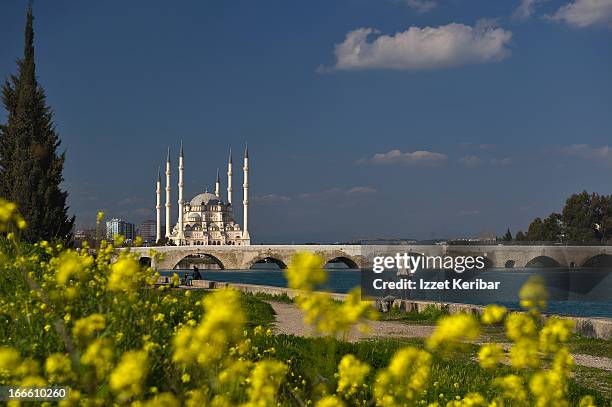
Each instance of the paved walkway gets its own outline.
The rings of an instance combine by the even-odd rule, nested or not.
[[[370,332],[364,333],[360,332],[356,327],[352,329],[348,336],[347,340],[352,342],[365,339],[394,337],[399,338],[424,338],[429,336],[434,330],[434,326],[426,325],[412,325],[404,322],[382,321],[370,321]],[[292,304],[270,301],[268,301],[276,313],[276,320],[273,324],[273,331],[276,333],[308,337],[315,336],[314,330],[303,322],[303,313],[298,307]],[[612,372],[612,359],[602,357],[580,354],[573,354],[574,361],[576,365],[601,369]],[[505,348],[509,347],[509,344],[504,344]]]

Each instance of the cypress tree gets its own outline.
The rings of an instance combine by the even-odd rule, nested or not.
[[[44,90],[37,82],[35,70],[33,20],[31,4],[27,12],[24,52],[23,58],[18,60],[18,74],[9,76],[2,87],[2,100],[7,113],[7,124],[0,126],[0,194],[4,199],[15,202],[28,224],[23,236],[26,240],[32,241],[61,239],[69,243],[72,239],[73,217],[68,218],[66,205],[67,193],[60,188],[60,184],[63,180],[62,173],[66,153],[57,154],[61,143],[53,122],[53,112],[47,104]]]

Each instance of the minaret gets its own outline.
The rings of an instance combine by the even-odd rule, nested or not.
[[[243,239],[250,239],[248,228],[248,170],[249,172],[248,165],[248,147],[249,146],[245,145],[244,161],[243,174],[244,179],[243,190]]]
[[[227,176],[228,176],[227,197],[228,203],[231,204],[232,202],[232,158],[231,147],[230,147]]]
[[[184,221],[183,217],[184,213],[184,166],[183,162],[184,158],[183,149],[183,144],[182,139],[180,144],[179,159],[179,163],[178,170],[179,168],[178,189],[179,187],[178,196],[178,227],[179,225],[178,235],[179,239],[183,239],[184,235]],[[179,240],[179,245],[181,244],[181,240]]]
[[[156,183],[156,239],[156,243],[160,241],[161,237],[161,177],[160,168],[158,168],[158,175]]]
[[[170,159],[170,148],[168,147],[167,159],[166,164],[166,194],[165,211],[166,209],[165,218],[165,237],[168,238],[170,237],[171,209],[171,203],[170,205],[171,197],[171,193],[170,184],[171,180]]]
[[[219,198],[220,200],[220,184],[219,171],[217,167],[216,181],[215,186],[215,194],[218,200]]]

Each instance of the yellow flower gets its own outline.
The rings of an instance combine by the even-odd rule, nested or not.
[[[345,404],[342,400],[337,397],[332,395],[333,396],[328,396],[324,397],[318,401],[315,405],[317,407],[343,407],[346,405]]]
[[[500,322],[506,314],[507,310],[505,307],[495,304],[490,304],[485,307],[483,314],[481,319],[483,323],[488,324],[494,324]]]
[[[138,281],[139,278],[140,266],[137,260],[132,257],[123,257],[113,264],[111,268],[111,273],[108,280],[108,288],[113,291],[128,291],[132,289]]]
[[[152,398],[140,404],[133,403],[132,406],[135,407],[179,407],[180,403],[175,397],[175,396],[170,393],[161,393],[156,395]]]
[[[323,267],[325,263],[323,258],[321,256],[306,252],[298,253],[293,256],[286,272],[286,277],[290,288],[304,290],[311,290],[317,285],[323,284],[327,279],[327,274]]]
[[[428,348],[435,349],[441,346],[452,346],[462,341],[476,339],[480,333],[478,322],[476,318],[470,314],[457,314],[455,315],[447,316],[440,318],[434,331],[427,341]]]
[[[524,387],[521,377],[513,374],[502,377],[494,379],[494,385],[501,388],[502,392],[501,396],[505,399],[518,401],[519,402],[524,402],[527,398],[527,393]]]
[[[407,347],[402,349],[395,353],[387,368],[380,371],[377,376],[374,388],[374,393],[377,404],[386,407],[396,407],[414,404],[422,392],[425,388],[430,375],[431,363],[431,356],[428,352],[411,347]]]
[[[486,369],[496,367],[501,360],[503,356],[503,350],[501,344],[486,344],[481,347],[479,351],[478,356],[479,362],[481,367]]]
[[[188,373],[184,373],[181,377],[181,381],[184,383],[186,383],[190,382],[191,378],[189,374]]]
[[[544,279],[540,276],[531,276],[519,291],[520,304],[523,308],[532,309],[542,309],[546,308],[546,301],[548,298],[548,293],[546,288]]]
[[[459,398],[458,400],[454,400],[447,403],[445,407],[484,407],[488,406],[483,396],[477,393],[468,393],[463,399]]]
[[[99,211],[96,216],[96,223],[99,224],[101,223],[104,218],[105,215],[103,211]]]
[[[338,367],[338,372],[339,376],[337,388],[337,392],[344,393],[351,395],[357,391],[359,387],[363,385],[366,377],[370,370],[370,366],[365,363],[363,363],[354,356],[349,354],[344,356],[341,360]]]
[[[516,369],[521,369],[529,367],[537,367],[539,363],[538,346],[536,341],[529,339],[521,339],[511,346],[509,350],[509,357],[511,366]]]
[[[173,273],[172,277],[171,278],[171,283],[173,287],[178,287],[180,284],[180,278],[177,273]]]
[[[582,397],[579,404],[579,407],[596,407],[596,405],[592,396],[588,395],[583,397]]]
[[[196,327],[182,326],[175,335],[173,339],[174,350],[173,361],[183,364],[188,364],[194,361],[204,366],[208,366],[222,358],[229,347],[230,342],[238,340],[245,321],[239,294],[235,290],[222,289],[205,296],[203,300],[205,311],[203,319]]]
[[[109,340],[105,338],[103,339],[96,339],[89,345],[81,357],[81,363],[88,365],[92,365],[95,367],[96,373],[99,378],[103,377],[110,369],[112,365],[113,352],[110,346]]]
[[[66,250],[60,254],[58,258],[53,258],[51,261],[51,265],[57,269],[56,278],[57,282],[60,286],[64,286],[72,276],[82,277],[84,272],[93,265],[93,258],[87,254],[80,254],[72,250]]]
[[[53,353],[47,357],[45,364],[45,370],[47,373],[51,382],[54,383],[61,383],[67,380],[72,377],[71,362],[69,355],[58,353]]]
[[[568,319],[552,316],[546,321],[545,325],[541,330],[539,334],[539,343],[541,351],[549,353],[557,351],[561,343],[565,343],[569,338],[574,327],[573,321]]]
[[[247,406],[252,407],[259,406],[264,407],[276,405],[276,398],[278,389],[285,379],[288,368],[284,363],[274,360],[266,360],[257,362],[249,377],[250,386],[247,391],[249,399]]]
[[[14,349],[7,347],[0,347],[0,375],[8,375],[12,373],[16,369],[19,364],[21,359],[19,353]]]
[[[142,384],[147,375],[148,365],[147,353],[143,351],[128,351],[123,354],[118,364],[110,375],[109,384],[112,391],[118,395],[119,399],[127,399],[133,396],[139,395],[142,391]]]
[[[513,341],[518,341],[525,338],[534,338],[537,333],[537,327],[532,317],[528,314],[516,312],[512,312],[507,317],[505,321],[506,335]]]
[[[73,333],[76,337],[83,338],[87,337],[91,335],[97,331],[101,331],[106,327],[105,315],[95,313],[87,317],[82,318],[76,321],[73,329]]]

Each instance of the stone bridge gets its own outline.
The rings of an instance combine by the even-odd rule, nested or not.
[[[392,255],[398,253],[422,254],[428,256],[484,256],[487,267],[505,268],[540,267],[576,267],[600,265],[604,264],[610,268],[612,261],[612,246],[540,246],[494,245],[412,245],[390,246],[334,245],[253,245],[249,246],[173,246],[132,248],[132,251],[139,253],[142,259],[151,258],[150,251],[154,250],[162,255],[161,261],[152,260],[151,265],[158,270],[174,269],[181,260],[189,256],[205,256],[216,262],[223,269],[234,270],[249,269],[257,262],[272,262],[283,268],[288,265],[292,256],[298,252],[311,252],[321,255],[327,263],[343,263],[350,268],[362,268],[370,265],[372,255]]]

